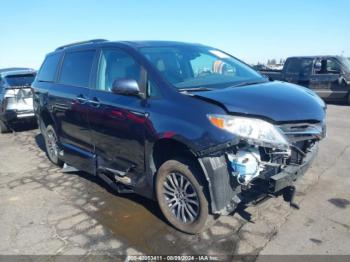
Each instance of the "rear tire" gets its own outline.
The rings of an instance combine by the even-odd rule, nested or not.
[[[10,130],[8,126],[7,127],[7,123],[6,125],[3,121],[0,121],[0,132],[1,134],[8,133]]]
[[[350,105],[350,91],[347,97],[347,104]]]
[[[59,159],[58,155],[59,153],[58,143],[57,135],[53,127],[54,126],[49,125],[45,128],[41,125],[40,124],[40,128],[45,141],[46,154],[51,162],[58,166],[63,166],[63,161]]]
[[[214,216],[209,213],[209,199],[206,186],[201,176],[200,170],[194,165],[187,160],[179,159],[173,159],[165,162],[161,165],[157,173],[156,182],[156,195],[161,211],[169,222],[176,228],[186,233],[193,234],[199,233],[207,229],[214,220]]]

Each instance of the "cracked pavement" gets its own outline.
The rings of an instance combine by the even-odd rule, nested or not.
[[[350,135],[349,106],[328,105],[328,137],[321,143],[319,154],[310,170],[297,184],[297,193],[295,201],[300,204],[300,210],[291,209],[282,197],[274,198],[255,206],[240,209],[232,216],[222,217],[207,231],[199,235],[193,236],[178,232],[166,223],[156,203],[131,194],[121,195],[114,192],[101,180],[81,172],[75,173],[63,173],[49,162],[43,150],[43,140],[38,130],[22,130],[12,134],[0,135],[0,255],[26,254],[31,255],[48,255],[63,254],[86,255],[96,254],[111,255],[160,254],[206,254],[217,255],[250,254],[253,261],[260,254],[349,254],[350,230],[350,177]]]

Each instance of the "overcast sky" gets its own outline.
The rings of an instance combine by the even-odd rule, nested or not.
[[[130,0],[126,1],[88,0],[61,0],[57,1],[43,0],[3,0],[1,4],[0,26],[1,30],[0,53],[0,68],[14,66],[25,66],[38,68],[47,53],[66,43],[96,38],[105,38],[109,40],[171,40],[202,43],[220,48],[250,63],[265,62],[270,58],[278,59],[293,55],[344,54],[350,57],[350,0],[298,0],[288,1],[266,0],[217,0],[213,1],[179,0]]]

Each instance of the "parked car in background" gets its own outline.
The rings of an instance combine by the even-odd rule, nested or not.
[[[309,57],[291,57],[287,59],[282,70],[260,70],[261,73],[267,76],[271,80],[279,80],[297,84],[311,89],[315,92],[322,98],[327,101],[344,101],[350,104],[350,61],[344,57],[336,56],[311,56]]]
[[[252,199],[260,199],[283,191],[290,192],[296,179],[304,174],[317,152],[318,143],[325,135],[325,104],[315,93],[305,88],[283,82],[271,82],[243,62],[215,48],[202,45],[174,42],[151,41],[139,42],[111,42],[103,40],[92,40],[60,47],[46,57],[33,85],[35,113],[44,138],[49,159],[57,165],[67,165],[100,177],[121,193],[137,193],[157,201],[166,219],[176,228],[187,233],[196,233],[204,230],[216,216],[231,214],[240,202],[248,202]]]
[[[31,89],[31,85],[34,80],[36,74],[35,70],[27,68],[7,68],[3,69],[0,69],[0,132],[3,133],[8,132],[10,127],[13,123],[18,122],[34,121],[35,117],[33,107],[33,102]]]
[[[252,65],[253,68],[258,71],[263,70],[271,70],[271,68],[266,65],[262,64],[254,64],[256,65]]]

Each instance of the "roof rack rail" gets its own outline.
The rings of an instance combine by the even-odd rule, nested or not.
[[[61,46],[55,49],[55,51],[64,49],[70,47],[78,45],[93,43],[96,43],[108,41],[105,39],[92,39],[90,40],[83,41],[77,42],[76,42],[69,44]]]

